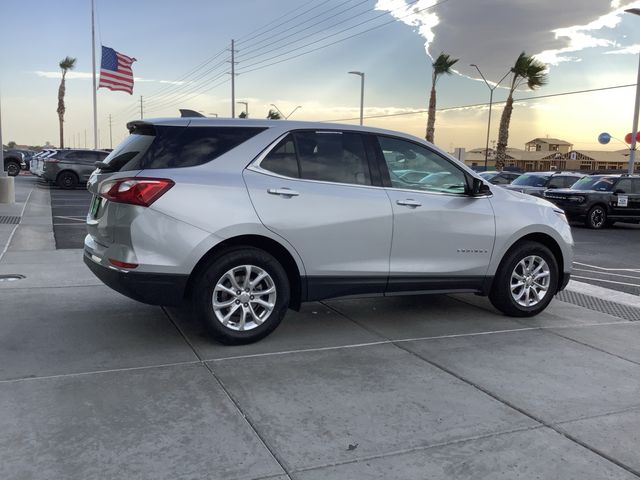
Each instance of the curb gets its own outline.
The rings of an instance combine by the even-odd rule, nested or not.
[[[631,294],[589,284],[573,280],[571,280],[565,290],[597,298],[606,301],[632,307],[640,308],[640,297]]]

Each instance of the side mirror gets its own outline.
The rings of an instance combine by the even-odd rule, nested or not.
[[[486,195],[491,193],[489,186],[484,183],[481,179],[474,177],[469,177],[470,182],[468,182],[468,191],[467,193],[471,196],[481,196]]]

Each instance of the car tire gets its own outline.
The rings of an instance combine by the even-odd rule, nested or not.
[[[78,185],[79,181],[78,176],[74,172],[66,171],[59,174],[56,180],[58,186],[63,189],[74,189]]]
[[[586,226],[592,229],[601,229],[607,226],[607,213],[605,208],[600,205],[596,205],[590,209],[587,215],[585,222]]]
[[[14,177],[18,175],[21,169],[20,165],[18,162],[12,161],[7,161],[6,164],[6,169],[8,176],[10,176]]]
[[[231,250],[227,250],[212,259],[198,277],[194,286],[193,297],[193,307],[207,328],[213,338],[223,344],[232,345],[246,344],[255,342],[267,336],[279,325],[289,306],[290,298],[290,289],[288,277],[282,265],[270,254],[260,249],[249,247],[242,247]],[[249,268],[249,283],[245,282],[247,269]]]
[[[559,269],[555,258],[549,248],[537,242],[528,241],[517,245],[508,251],[497,270],[489,296],[491,303],[504,314],[515,317],[528,317],[536,315],[543,311],[548,305],[557,291],[559,279]]]

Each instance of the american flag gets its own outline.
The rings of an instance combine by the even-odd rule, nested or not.
[[[132,95],[134,82],[131,64],[137,60],[117,52],[113,49],[108,47],[102,46],[102,57],[99,83],[98,88],[104,87],[111,90],[124,91]]]

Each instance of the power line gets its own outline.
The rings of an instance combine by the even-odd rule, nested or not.
[[[388,14],[388,12],[386,12],[334,33],[304,45],[297,47],[287,52],[273,56],[246,66],[246,70],[242,70],[238,73],[247,73],[265,68],[294,59],[299,57],[345,41],[360,35],[367,33],[371,31],[397,22],[398,20],[417,13],[434,8],[445,3],[450,0],[441,0],[428,7],[414,11],[408,14],[374,26],[343,38],[315,48],[269,64],[254,68],[249,68],[260,64],[289,54],[293,52],[318,43],[341,34],[377,19]],[[408,5],[415,3],[420,0],[415,0]]]
[[[273,40],[265,45],[259,46],[261,42],[254,46],[256,48],[251,48],[242,54],[245,55],[249,55],[281,42],[286,39],[298,34],[306,31],[312,28],[336,17],[365,3],[370,3],[370,0],[361,0],[361,1],[324,19],[303,28],[294,31],[280,38],[277,38],[280,34],[275,35],[275,40],[272,38],[264,41]],[[370,13],[371,9],[367,9],[366,12],[362,12],[357,15],[348,18],[313,33],[313,35],[329,28],[333,28],[354,18],[365,13]],[[321,15],[328,13],[336,9],[344,6],[342,3],[324,12]],[[297,25],[297,26],[301,26],[309,22],[317,19],[317,17],[313,17]],[[256,56],[244,60],[247,61],[258,56]],[[295,40],[294,43],[298,41],[300,40]]]
[[[313,7],[286,21],[272,27],[270,28],[277,28],[298,18],[312,11],[329,2],[331,0],[325,0]],[[317,2],[314,0],[312,0],[276,19],[260,27],[256,31],[261,30],[270,26],[274,23],[292,13],[308,5]],[[238,45],[266,34],[266,31],[255,35],[249,38],[241,37],[238,41]],[[251,33],[247,34],[251,36]]]
[[[198,76],[189,84],[185,91],[177,91],[170,94],[169,93],[155,97],[153,96],[144,97],[147,98],[151,97],[151,100],[146,100],[146,105],[153,107],[160,106],[165,103],[172,102],[183,99],[187,95],[200,89],[207,84],[216,80],[226,73],[224,72],[214,76],[201,79],[202,77],[218,70],[220,66],[225,65],[226,61],[225,59]],[[120,117],[123,116],[130,116],[137,111],[137,106],[132,105],[127,110],[123,110],[114,116]]]
[[[201,92],[196,93],[185,99],[178,100],[154,107],[149,109],[148,112],[153,112],[164,109],[169,107],[174,106],[180,103],[183,103],[189,100],[221,86],[229,82],[231,79],[227,78],[222,81],[212,86],[206,90]]]
[[[216,80],[221,75],[216,75],[211,78],[206,78],[206,76],[215,72],[225,61],[218,63],[207,70],[199,74],[186,85],[172,85],[158,91],[154,94],[148,95],[148,105],[153,106],[154,110],[186,100],[190,99],[200,94],[200,93],[186,97],[189,94],[198,90],[206,84]],[[388,14],[386,11],[379,15],[353,26],[317,40],[306,44],[289,51],[249,65],[250,67],[284,55],[340,34]],[[383,24],[337,41],[286,59],[272,63],[274,64],[289,60],[335,44],[384,25],[396,22],[396,18]],[[179,79],[186,79],[221,55],[225,51],[222,50],[181,77]],[[285,21],[280,23],[273,28],[286,24],[314,10],[327,3],[328,0],[306,10]],[[122,112],[116,112],[115,116],[130,116],[136,113],[137,107],[133,105]],[[337,14],[313,25],[295,32],[295,34],[301,33],[319,24],[336,16]],[[333,28],[338,25],[342,24],[367,12],[363,12],[328,27]],[[449,0],[442,0],[440,2],[415,12],[410,13],[412,14],[432,8]],[[365,2],[360,2],[355,5],[338,13],[342,13],[358,6]],[[244,40],[245,43],[260,36],[260,33]],[[266,68],[271,65],[264,65],[254,69],[244,71],[244,73],[262,68]],[[415,4],[419,0],[414,0],[407,5]],[[261,28],[263,29],[275,22],[273,21]],[[335,10],[335,6],[324,13]],[[270,44],[274,44],[284,39],[280,39]],[[261,55],[257,55],[250,58],[257,58]],[[287,38],[293,36],[291,33]],[[259,48],[263,50],[265,46]],[[285,18],[285,15],[279,18]],[[252,51],[258,51],[257,48]]]
[[[620,85],[573,91],[565,92],[514,99],[514,103],[517,103],[529,100],[534,100],[546,98],[563,96],[603,91],[622,88],[635,87],[637,84],[626,84],[624,85]],[[365,116],[364,119],[369,119],[393,117],[428,113],[428,109],[423,109],[421,110],[415,110],[408,112],[403,112],[388,114]],[[435,109],[439,112],[478,107],[490,105],[486,102],[484,103],[479,103],[456,106]],[[325,120],[322,122],[338,122],[359,120],[361,117],[355,117],[351,118],[346,118],[329,120]],[[506,103],[506,99],[502,101],[494,101],[493,105]]]
[[[153,96],[151,102],[158,102],[166,100],[172,97],[180,96],[189,92],[194,91],[203,86],[208,82],[215,80],[218,76],[214,73],[219,70],[221,66],[225,66],[228,60],[224,60],[192,80],[188,85],[184,87],[187,91],[176,91],[170,94],[166,94],[158,96]],[[213,78],[207,76],[213,74]]]

